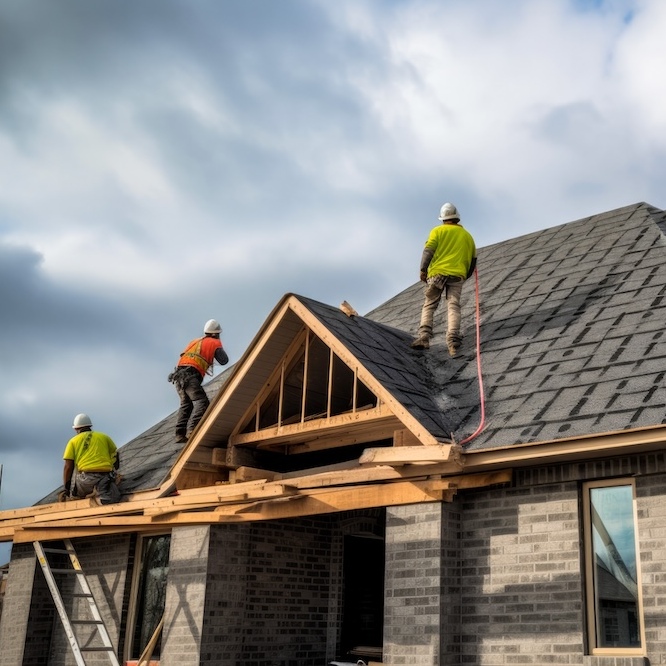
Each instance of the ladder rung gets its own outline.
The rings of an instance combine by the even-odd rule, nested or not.
[[[65,574],[72,574],[81,575],[84,573],[80,570],[76,569],[65,569],[51,568],[52,573]]]
[[[66,549],[61,549],[49,547],[43,547],[43,551],[46,553],[51,553],[58,554],[69,555],[69,551],[65,550]]]
[[[91,594],[86,593],[82,592],[78,592],[80,593],[72,593],[70,596],[77,598],[93,598],[95,597]]]
[[[73,625],[102,625],[103,621],[91,619],[92,620],[80,619],[73,619],[69,621]]]
[[[110,647],[79,647],[80,651],[83,652],[114,652],[114,649]]]

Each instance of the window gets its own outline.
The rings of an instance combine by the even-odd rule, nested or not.
[[[589,650],[591,654],[600,655],[644,654],[644,634],[637,540],[635,497],[633,480],[624,480],[585,483],[583,495],[588,635]]]
[[[131,641],[128,650],[131,660],[138,659],[153,635],[162,618],[165,607],[167,580],[169,565],[170,535],[156,535],[140,538],[137,547],[137,565],[134,576],[132,596],[134,607],[128,628],[128,635]],[[152,653],[152,659],[160,659],[161,635]]]

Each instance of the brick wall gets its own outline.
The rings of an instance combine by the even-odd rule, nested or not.
[[[324,517],[319,519],[308,519],[257,523],[253,525],[229,525],[217,526],[211,530],[211,557],[209,565],[204,640],[201,651],[201,664],[230,664],[241,663],[245,666],[320,666],[325,663],[328,631],[331,546],[332,535],[330,518]]]
[[[39,663],[35,661],[30,661],[29,655],[25,655],[26,638],[30,613],[32,593],[36,570],[36,558],[34,550],[31,544],[13,545],[2,616],[0,620],[0,666],[18,666]],[[35,627],[36,631],[32,641],[40,641],[40,627]],[[42,655],[48,653],[48,642],[45,648],[42,643]],[[45,664],[45,656],[40,663]]]
[[[666,664],[666,474],[656,476],[640,476],[636,478],[637,510],[644,613],[646,640],[651,665]]]
[[[583,645],[583,627],[580,535],[578,516],[578,485],[574,482],[467,494],[462,502],[462,523],[463,563],[461,579],[462,587],[462,621],[463,643],[461,663],[500,666],[511,664],[563,664],[582,663]]]
[[[463,492],[450,504],[425,504],[387,509],[386,601],[384,659],[386,666],[455,664],[493,666],[562,664],[588,666],[641,666],[666,664],[666,470],[664,453],[590,463],[516,470],[513,487]],[[635,476],[644,613],[647,644],[647,661],[642,657],[593,657],[585,655],[583,557],[580,513],[581,481]]]
[[[432,503],[387,508],[384,638],[384,663],[396,665],[441,666],[460,663],[460,580],[459,509],[455,503]]]
[[[210,553],[209,534],[212,529],[208,526],[176,528],[172,531],[169,558],[169,567],[164,617],[164,628],[162,634],[161,666],[197,666],[200,662],[200,646],[202,642],[204,607],[207,592],[206,587],[206,577]]]
[[[5,609],[0,627],[0,666],[67,666],[75,662],[52,597],[41,569],[38,565],[32,543],[13,546]],[[91,538],[74,542],[81,565],[88,576],[89,583],[114,644],[118,645],[118,631],[125,592],[129,536]],[[75,577],[56,575],[70,620],[88,616],[86,607],[84,616],[74,607],[87,601],[72,599],[71,595],[75,582]],[[86,654],[86,664],[109,664],[108,656],[100,654]],[[50,554],[48,559],[52,567],[64,566],[66,556]],[[46,544],[61,548],[63,544],[58,544]]]

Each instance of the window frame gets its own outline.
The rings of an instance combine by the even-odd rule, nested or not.
[[[582,488],[583,510],[583,539],[585,570],[585,602],[588,654],[594,656],[646,656],[646,648],[644,610],[642,592],[638,521],[635,480],[631,478],[623,478],[600,480],[584,482]],[[593,538],[591,512],[591,491],[600,488],[620,487],[628,485],[631,489],[632,514],[634,533],[634,542],[636,569],[637,596],[636,600],[639,625],[640,646],[634,647],[610,647],[597,645],[597,623],[595,577],[595,554]]]
[[[141,580],[143,573],[143,560],[146,544],[149,540],[168,536],[170,540],[169,547],[170,552],[172,534],[170,530],[165,532],[141,534],[137,535],[135,546],[134,560],[130,590],[130,598],[127,615],[127,620],[125,625],[124,658],[125,663],[134,661],[138,658],[132,656],[134,645],[134,640],[137,618],[139,611],[139,591],[141,588]],[[160,660],[153,658],[151,662]]]

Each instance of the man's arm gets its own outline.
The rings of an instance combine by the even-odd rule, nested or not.
[[[422,254],[420,266],[420,280],[424,282],[427,280],[427,273],[429,265],[434,255],[434,251],[425,247]]]
[[[221,365],[226,365],[229,360],[228,356],[223,347],[220,347],[215,350],[215,360]]]
[[[69,492],[71,485],[71,481],[74,469],[74,461],[70,459],[65,459],[64,463],[63,474],[63,484],[67,492]]]
[[[469,279],[472,275],[473,274],[476,267],[477,259],[476,257],[473,257],[471,261],[470,266],[468,272],[465,279]]]

